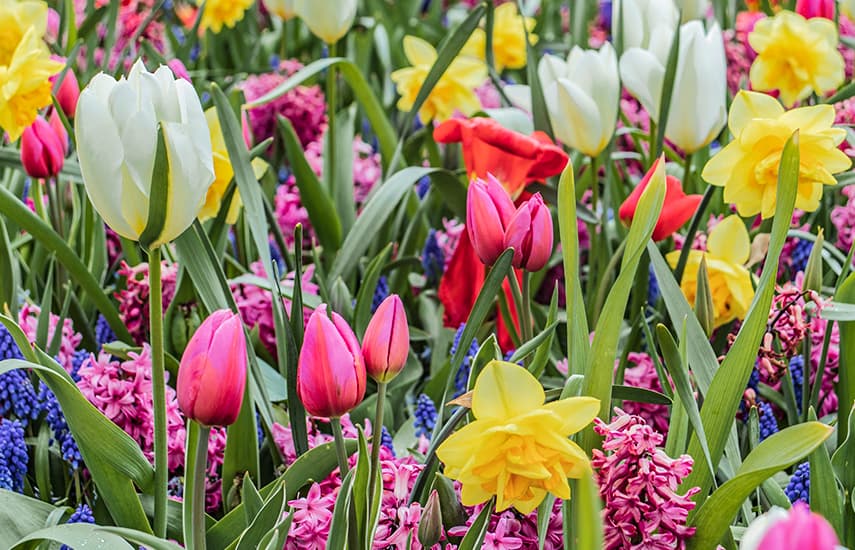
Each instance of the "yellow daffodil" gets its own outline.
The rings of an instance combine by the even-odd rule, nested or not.
[[[211,107],[205,111],[205,115],[209,130],[213,155],[213,164],[215,177],[214,181],[208,189],[205,199],[198,216],[201,221],[216,217],[220,210],[222,201],[234,176],[234,172],[229,158],[218,116],[215,108]],[[234,224],[237,220],[242,203],[239,193],[236,190],[230,204],[225,220],[229,224]],[[252,168],[257,179],[262,177],[268,166],[264,160],[258,157],[252,160]]]
[[[463,505],[470,506],[485,502],[495,495],[497,512],[512,506],[525,515],[534,510],[549,492],[562,499],[571,497],[567,478],[578,478],[590,469],[589,460],[582,449],[567,437],[591,423],[599,409],[599,400],[589,397],[574,397],[546,404],[544,391],[538,380],[524,368],[509,362],[491,361],[477,378],[472,397],[472,412],[476,420],[451,435],[436,451],[445,466],[445,475],[462,483],[461,497]]]
[[[782,10],[773,17],[760,19],[748,37],[749,44],[758,54],[750,69],[750,82],[753,89],[761,91],[780,90],[780,100],[789,107],[813,93],[820,94],[837,89],[844,82],[844,60],[837,48],[838,36],[834,21],[818,17],[807,20],[801,15],[790,11]]]
[[[493,25],[493,52],[495,68],[500,73],[504,68],[517,69],[525,67],[527,50],[525,40],[525,33],[528,32],[529,42],[534,45],[539,38],[532,32],[537,22],[534,18],[522,16],[517,9],[516,3],[511,2],[495,7]],[[486,32],[480,28],[474,31],[465,45],[462,53],[482,60],[486,60]]]
[[[244,17],[245,13],[253,4],[255,0],[206,0],[202,17],[200,24],[200,29],[204,30],[209,29],[214,33],[220,33],[224,25],[225,27],[232,28]]]
[[[795,207],[808,212],[818,208],[824,185],[837,184],[833,174],[847,170],[851,164],[850,158],[836,147],[845,139],[846,130],[833,127],[835,113],[832,105],[818,105],[785,111],[778,101],[768,95],[740,90],[732,104],[729,113],[729,128],[735,139],[707,162],[702,174],[703,178],[713,185],[724,186],[724,201],[735,204],[740,215],[749,216],[760,213],[764,219],[774,215],[777,195],[778,168],[785,143],[795,130],[799,130],[800,169]]]
[[[487,77],[486,68],[483,63],[470,57],[460,56],[451,62],[419,110],[419,116],[424,124],[434,119],[440,122],[449,118],[457,111],[467,116],[474,114],[480,107],[480,102],[473,89],[484,83]],[[437,58],[437,52],[428,42],[413,36],[405,36],[403,42],[404,53],[412,66],[396,70],[391,75],[391,79],[396,84],[398,92],[401,96],[397,104],[400,111],[410,111],[430,69]]]
[[[697,286],[697,273],[702,258],[706,258],[707,269],[714,309],[714,327],[719,327],[735,319],[743,319],[754,297],[751,274],[745,266],[750,257],[750,242],[748,233],[742,220],[736,215],[731,215],[716,225],[708,235],[706,252],[695,250],[690,251],[681,284],[681,289],[688,302],[694,305]],[[676,267],[681,251],[674,251],[665,256],[672,267]]]
[[[49,78],[62,69],[62,63],[52,60],[47,47],[42,39],[47,25],[47,5],[43,2],[26,1],[22,2],[5,2],[0,5],[0,126],[8,133],[11,140],[16,140],[35,120],[39,109],[51,104],[51,85]]]

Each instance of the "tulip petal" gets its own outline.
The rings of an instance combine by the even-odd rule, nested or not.
[[[655,56],[649,52],[638,48],[631,48],[622,55],[619,66],[621,80],[626,88],[644,107],[648,112],[652,120],[659,120],[659,104],[664,80],[665,68]]]

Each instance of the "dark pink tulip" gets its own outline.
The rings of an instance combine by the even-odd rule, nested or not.
[[[391,380],[402,370],[406,363],[409,351],[409,333],[407,320],[403,305],[399,296],[393,294],[387,297],[378,308],[371,319],[364,335],[362,351],[368,375],[378,382],[387,382]]]
[[[795,11],[807,19],[818,17],[834,20],[835,15],[835,4],[834,0],[797,0],[795,7]]]
[[[499,256],[505,249],[503,244],[504,232],[514,212],[514,206],[510,197],[495,177],[488,175],[487,181],[478,178],[471,182],[467,194],[467,229],[476,254],[485,265],[493,265]]]
[[[235,422],[241,408],[247,373],[247,351],[243,327],[240,317],[228,310],[218,310],[211,314],[198,328],[188,343],[181,360],[178,374],[177,387],[179,407],[186,416],[206,426],[229,425]]]
[[[192,83],[192,80],[188,71],[186,67],[181,60],[177,58],[173,58],[167,62],[167,66],[171,69],[175,77],[184,79],[187,81]]]
[[[366,388],[366,370],[359,344],[355,335],[350,327],[342,317],[334,312],[330,315],[327,311],[327,307],[324,303],[312,313],[306,326],[303,345],[300,353],[297,372],[297,387],[298,395],[310,415],[329,418],[337,418],[348,412],[362,401]]]
[[[758,550],[833,550],[840,547],[835,531],[825,518],[813,512],[803,503],[797,502],[789,511],[787,517],[773,524],[768,530],[759,543]]]
[[[548,208],[544,203],[539,193],[534,195],[517,210],[510,222],[504,236],[503,248],[514,247],[513,265],[518,268],[522,268],[530,272],[538,271],[545,266],[551,254],[553,245],[553,225],[551,215]]]
[[[78,81],[72,68],[68,68],[56,92],[56,98],[66,117],[70,118],[74,117],[78,100],[80,93],[80,89]],[[62,72],[49,77],[52,84],[59,78]],[[66,59],[62,57],[53,55],[52,59],[60,62],[65,63]]]
[[[54,112],[50,123],[40,116],[36,118],[35,122],[23,132],[21,140],[21,161],[26,171],[30,177],[44,179],[56,176],[62,168],[67,150],[67,134],[58,117]]]

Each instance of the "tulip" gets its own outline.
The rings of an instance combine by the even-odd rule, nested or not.
[[[402,370],[406,363],[409,351],[409,333],[406,315],[399,295],[392,294],[382,302],[370,320],[363,339],[362,352],[368,375],[379,383],[385,383],[391,380]]]
[[[56,98],[63,112],[68,118],[72,118],[75,113],[80,92],[78,80],[72,68],[69,68],[62,79],[56,92]],[[49,78],[52,84],[59,78],[61,72]],[[66,59],[56,56],[52,56],[53,59],[65,63]]]
[[[680,180],[672,176],[664,176],[664,156],[657,159],[636,187],[619,208],[619,216],[620,220],[628,225],[635,216],[637,207],[642,194],[649,184],[655,173],[662,167],[661,173],[657,177],[666,177],[666,194],[663,206],[652,236],[654,241],[660,241],[669,237],[691,218],[702,199],[702,195],[686,195],[683,191]]]
[[[420,519],[417,534],[418,540],[423,547],[430,548],[439,542],[442,535],[442,513],[439,495],[435,488],[431,492]]]
[[[177,58],[173,58],[167,62],[167,65],[172,71],[175,76],[183,79],[191,83],[193,82],[188,71],[186,67],[181,60]]]
[[[689,21],[698,19],[703,20],[708,12],[710,3],[709,0],[675,0],[675,1],[682,15],[681,23],[685,23]]]
[[[247,373],[247,350],[242,322],[239,316],[228,310],[217,310],[202,323],[190,339],[182,356],[178,372],[177,389],[179,407],[186,416],[205,426],[230,425],[237,420],[242,405]]]
[[[834,20],[835,16],[835,7],[834,0],[796,0],[795,12],[808,19],[818,17]]]
[[[611,20],[612,36],[622,36],[622,46],[625,51],[630,48],[637,48],[650,49],[651,43],[664,34],[669,37],[678,26],[680,18],[677,8],[673,0],[614,0]]]
[[[679,53],[665,135],[668,139],[686,152],[691,153],[709,144],[721,131],[727,119],[726,102],[726,67],[723,41],[720,29],[715,23],[706,34],[701,21],[690,21],[680,27]],[[620,69],[621,78],[628,91],[641,102],[653,120],[660,120],[660,102],[671,39],[670,35],[664,34],[652,42],[650,49],[630,48],[621,56]]]
[[[34,178],[46,179],[54,177],[59,173],[63,166],[68,144],[68,139],[66,131],[56,113],[53,113],[49,122],[39,115],[33,124],[23,131],[21,142],[21,161],[27,174]]]
[[[214,176],[211,142],[207,124],[199,99],[190,83],[183,79],[176,79],[168,67],[162,66],[153,73],[148,72],[140,59],[135,63],[128,76],[117,81],[107,74],[97,74],[80,95],[75,118],[79,164],[85,187],[92,204],[107,224],[119,235],[138,242],[149,222],[149,210],[160,127],[165,144],[168,175],[168,199],[158,208],[165,208],[163,227],[149,228],[146,246],[155,247],[175,239],[189,227],[197,215]]]
[[[294,9],[297,15],[308,27],[312,33],[329,44],[333,44],[343,37],[349,30],[356,15],[357,7],[357,0],[294,0]]]
[[[284,20],[288,20],[294,17],[296,14],[295,6],[296,2],[295,0],[262,0],[264,7],[270,12]]]
[[[488,176],[487,181],[476,179],[471,182],[467,194],[467,220],[466,225],[470,239],[479,258],[485,265],[493,265],[504,250],[504,236],[505,230],[514,213],[514,206],[506,191],[494,177]]]
[[[553,226],[551,214],[542,199],[540,193],[536,193],[518,209],[510,221],[504,236],[504,248],[514,247],[513,266],[531,272],[539,271],[545,266],[552,252],[553,240]]]
[[[811,511],[804,503],[796,502],[788,512],[777,507],[753,520],[746,530],[740,544],[740,550],[834,550],[840,547],[836,533],[827,520],[820,515]]]
[[[341,316],[335,313],[328,313],[326,304],[322,304],[311,315],[306,326],[304,340],[298,361],[297,378],[297,387],[298,395],[309,414],[320,417],[337,418],[348,412],[362,401],[366,388],[366,370],[359,344],[352,330]]]

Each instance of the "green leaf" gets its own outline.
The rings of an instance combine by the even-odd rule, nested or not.
[[[305,207],[318,239],[325,249],[336,251],[341,247],[342,235],[342,227],[333,200],[329,195],[315,173],[306,160],[303,149],[290,121],[279,115],[278,120],[281,133],[284,141],[289,163],[294,174],[296,183],[300,191],[301,202]]]
[[[153,550],[181,550],[181,546],[154,536],[150,534],[132,529],[117,527],[102,526],[84,523],[75,523],[55,526],[39,530],[19,540],[13,548],[19,550],[35,547],[34,543],[45,541],[55,541],[79,549],[89,548],[133,549],[135,545],[142,545]],[[132,546],[128,541],[135,543]]]
[[[849,416],[855,400],[855,319],[851,320],[840,320],[839,325],[839,379],[836,390],[839,397],[838,420],[838,441],[843,441],[848,439]],[[855,273],[850,273],[842,283],[835,294],[835,300],[842,304],[855,305]],[[852,450],[851,461],[855,466],[855,441],[850,446]]]
[[[0,548],[10,548],[21,538],[42,528],[46,525],[49,516],[59,509],[43,501],[4,489],[0,489],[0,523],[3,527],[0,531]]]
[[[349,514],[353,492],[352,488],[355,474],[355,470],[351,469],[346,475],[339,490],[334,506],[332,518],[330,523],[329,534],[326,547],[327,550],[344,550],[348,548]]]
[[[391,254],[392,248],[392,242],[385,246],[371,261],[367,267],[358,292],[357,294],[353,325],[357,336],[361,339],[368,325],[371,318],[371,309],[375,292],[383,269],[387,263]]]
[[[654,152],[656,156],[664,150],[664,142],[671,101],[675,84],[676,73],[680,49],[680,29],[678,28],[673,34],[672,42],[670,48],[667,59],[660,99],[660,104],[658,126]]]
[[[529,367],[530,372],[537,378],[541,376],[545,369],[550,357],[550,352],[555,336],[555,330],[549,330],[549,336],[536,350],[534,358]],[[546,321],[547,328],[557,321],[558,309],[558,286],[556,283],[551,299]]]
[[[708,498],[704,500],[694,517],[692,524],[697,529],[695,534],[688,542],[688,550],[713,548],[725,534],[743,501],[764,481],[779,471],[788,467],[803,459],[823,443],[832,432],[832,428],[818,422],[808,422],[789,427],[771,436],[759,444],[746,458],[742,466],[733,478],[722,485]]]
[[[544,344],[551,344],[551,338],[558,323],[557,321],[553,321],[529,341],[523,344],[515,350],[509,361],[512,362],[517,362],[536,352]]]
[[[255,486],[251,479],[246,479],[243,484],[241,494],[241,501],[244,505],[244,513],[248,523],[252,521],[257,515],[264,505],[264,501]]]
[[[275,488],[272,493],[263,504],[247,528],[241,535],[237,544],[236,550],[252,550],[258,548],[260,540],[285,512],[287,504],[285,497],[284,484],[278,480],[274,482]]]
[[[14,250],[10,241],[8,231],[5,223],[0,223],[0,303],[7,304],[10,309],[12,316],[17,318],[18,303],[17,296],[18,289],[21,287],[20,276],[20,267]]]
[[[495,496],[484,507],[473,522],[458,547],[458,550],[475,550],[481,548],[486,534],[489,527],[489,519],[494,508]]]
[[[169,165],[163,125],[158,124],[156,152],[151,180],[151,194],[149,198],[148,217],[145,227],[139,238],[140,245],[146,250],[150,248],[154,242],[158,242],[158,246],[162,244],[161,235],[165,226],[169,209],[170,186]]]
[[[569,161],[558,183],[558,213],[560,237],[562,252],[566,293],[566,311],[575,313],[567,317],[567,330],[568,366],[570,374],[582,374],[587,366],[590,354],[589,331],[584,305],[584,299],[581,286],[578,229],[576,213],[576,195],[573,163]]]
[[[825,445],[819,445],[814,452],[809,455],[810,473],[809,499],[811,510],[825,517],[834,528],[839,537],[843,535],[843,494],[837,483],[828,450]],[[814,410],[811,406],[808,411],[808,420],[816,422],[817,418]]]
[[[612,389],[612,395],[613,399],[655,404],[671,405],[673,400],[665,394],[644,388],[622,385],[614,385]]]
[[[701,419],[706,431],[712,462],[718,465],[733,425],[733,420],[755,363],[757,350],[765,332],[776,282],[779,261],[792,216],[797,190],[799,171],[798,133],[796,131],[785,145],[779,170],[777,201],[769,248],[762,275],[754,298],[736,339],[710,384],[701,412]],[[712,482],[714,473],[706,467],[700,467],[696,466],[680,487],[686,488],[698,486],[702,489],[695,497],[697,501],[703,500]],[[700,456],[702,449],[695,433],[690,441],[689,454],[694,457]],[[690,332],[688,338],[694,338]]]
[[[573,500],[578,503],[573,507],[573,512],[571,532],[567,533],[565,521],[565,537],[569,536],[573,538],[571,547],[577,550],[599,550],[603,548],[603,528],[601,516],[602,504],[599,494],[597,485],[592,476],[591,472],[586,472],[577,480],[573,480]]]

